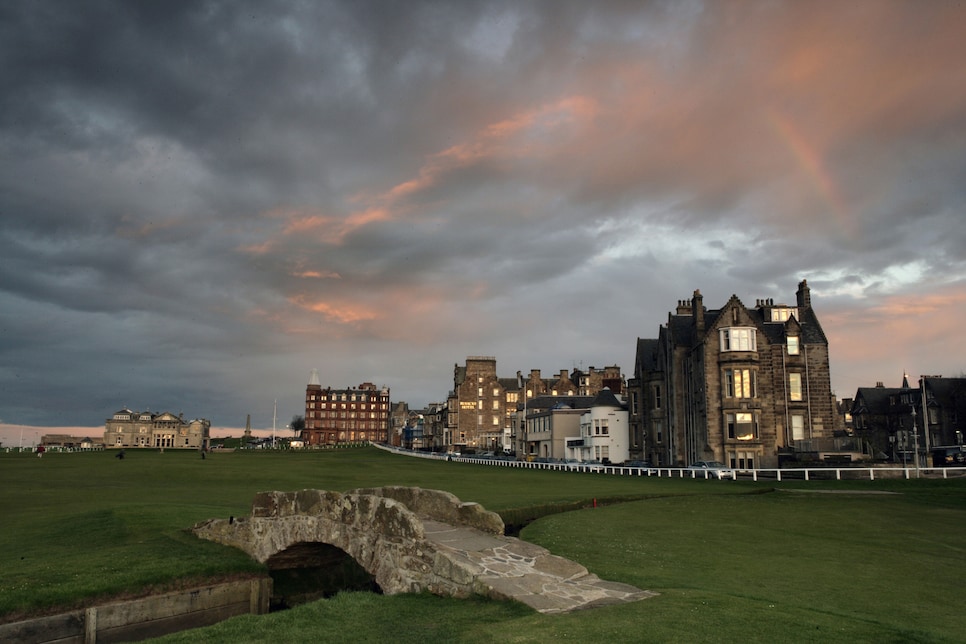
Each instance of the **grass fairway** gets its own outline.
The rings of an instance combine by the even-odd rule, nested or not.
[[[521,536],[581,563],[602,577],[661,592],[661,596],[638,603],[546,617],[511,603],[444,599],[427,595],[386,597],[354,592],[268,616],[236,618],[212,627],[171,636],[165,641],[395,641],[533,642],[546,640],[691,642],[732,641],[951,642],[965,639],[959,611],[964,597],[961,572],[966,569],[966,480],[782,483],[806,492],[769,492],[776,484],[620,477],[499,468],[412,459],[369,448],[328,452],[236,452],[201,458],[195,453],[129,451],[123,462],[106,453],[0,456],[0,614],[3,618],[56,606],[83,605],[92,599],[198,579],[262,570],[238,551],[194,539],[186,528],[212,516],[245,515],[256,491],[316,488],[342,491],[360,486],[407,485],[443,489],[497,511],[599,499],[645,499],[546,517],[530,525]]]

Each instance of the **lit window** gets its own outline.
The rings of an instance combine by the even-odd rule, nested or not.
[[[799,355],[799,336],[787,336],[787,351],[789,355]]]
[[[727,413],[726,418],[728,438],[736,440],[754,440],[757,436],[757,425],[753,413],[740,412],[742,413]]]
[[[804,427],[804,416],[800,415],[792,415],[791,417],[792,439],[796,441],[805,440]]]
[[[720,329],[720,337],[721,351],[756,351],[756,333],[754,328],[736,327]]]
[[[791,401],[799,401],[803,400],[801,374],[799,373],[789,373],[789,397]]]
[[[798,310],[794,307],[777,307],[771,309],[770,322],[786,322],[790,317],[794,317],[798,318]]]
[[[755,372],[749,369],[725,369],[725,396],[733,398],[751,398],[756,397],[756,393]]]

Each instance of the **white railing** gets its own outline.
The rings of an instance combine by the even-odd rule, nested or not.
[[[524,461],[415,451],[381,444],[372,444],[381,449],[403,455],[429,459],[515,468],[646,477],[671,478],[713,479],[718,477],[710,470],[694,470],[676,467],[632,467],[587,463]],[[923,477],[944,478],[966,476],[966,467],[874,467],[857,465],[846,467],[831,466],[808,468],[757,469],[734,469],[738,477],[755,481],[764,480],[786,481],[791,480],[873,480],[885,478],[894,479],[899,478],[910,479]]]

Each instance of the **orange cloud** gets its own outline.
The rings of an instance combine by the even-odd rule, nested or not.
[[[377,311],[358,302],[344,300],[336,301],[331,299],[319,300],[312,300],[307,296],[301,295],[288,299],[291,303],[302,309],[322,315],[325,319],[342,324],[350,324],[377,319],[381,316]]]

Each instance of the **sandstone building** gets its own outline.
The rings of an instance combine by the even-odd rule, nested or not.
[[[176,415],[169,412],[157,413],[132,411],[125,408],[114,413],[112,417],[105,421],[104,446],[109,449],[136,448],[208,449],[210,440],[210,421],[203,419],[185,421],[182,414]]]
[[[587,371],[575,369],[570,373],[563,369],[555,377],[543,378],[539,369],[531,370],[528,377],[519,372],[512,378],[497,376],[496,358],[488,356],[469,356],[464,366],[454,365],[454,387],[447,398],[447,414],[442,444],[449,450],[475,452],[515,451],[514,437],[521,428],[513,425],[519,409],[525,409],[528,401],[542,395],[557,396],[595,396],[605,387],[618,394],[623,389],[623,378],[619,366],[611,366],[600,369],[592,367]]]
[[[638,339],[634,376],[628,384],[630,395],[631,453],[658,465],[679,466],[702,460],[717,460],[736,468],[773,468],[807,454],[820,457],[823,449],[832,449],[831,439],[837,416],[830,381],[828,341],[812,307],[809,287],[804,279],[799,285],[794,305],[775,303],[773,299],[760,299],[750,308],[734,295],[719,309],[707,309],[698,289],[690,300],[681,300],[656,339]]]
[[[364,383],[355,388],[339,389],[321,388],[317,369],[313,370],[306,390],[305,405],[305,428],[301,435],[307,447],[329,446],[338,444],[368,442],[388,443],[390,422],[390,388],[377,388],[373,383]]]

